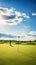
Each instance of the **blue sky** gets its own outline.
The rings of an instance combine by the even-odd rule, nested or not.
[[[36,35],[36,0],[0,0],[0,14],[1,12],[0,17],[0,33],[6,33],[20,35],[24,35],[22,36],[26,35],[29,36],[26,34],[31,34],[32,36],[32,34]],[[2,22],[3,20],[3,24]],[[6,9],[5,10],[5,8],[6,8]],[[7,11],[7,9],[8,9],[8,10]],[[3,12],[3,13],[2,14],[2,12]],[[12,15],[11,16],[11,14],[12,14]]]

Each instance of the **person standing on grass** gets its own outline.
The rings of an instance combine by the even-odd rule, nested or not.
[[[11,41],[10,39],[10,46],[12,46]]]

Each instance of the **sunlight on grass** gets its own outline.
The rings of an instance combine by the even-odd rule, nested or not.
[[[13,47],[9,46],[9,44],[0,44],[0,65],[36,65],[36,45],[15,45],[17,44],[13,45]]]

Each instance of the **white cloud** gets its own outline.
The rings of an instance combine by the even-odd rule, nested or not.
[[[31,31],[27,34],[33,35],[36,35],[36,31]]]
[[[14,14],[15,9],[13,8],[8,9],[10,8],[6,8],[0,7],[0,12],[2,15],[6,15],[9,16],[13,14]]]
[[[27,13],[22,13],[18,11],[17,12],[15,8],[8,8],[0,7],[0,24],[9,25],[17,25],[17,24],[22,22],[24,19],[25,18],[31,18],[27,15],[25,14]]]
[[[16,16],[22,16],[22,13],[17,11],[15,11]]]
[[[31,17],[25,14],[27,13],[22,13],[22,16],[25,18],[29,18]]]
[[[26,41],[31,41],[29,40],[33,41],[36,40],[36,32],[34,31],[27,32],[27,34],[24,30],[24,32],[17,34],[19,33],[14,33],[10,32],[6,33],[8,32],[2,32],[0,33],[5,34],[13,36],[18,36],[16,38],[14,38],[2,37],[0,39],[11,40],[15,40]],[[20,36],[19,40],[18,37],[19,36]],[[35,36],[34,37],[34,35],[35,35]]]
[[[32,16],[36,16],[36,13],[32,13]]]

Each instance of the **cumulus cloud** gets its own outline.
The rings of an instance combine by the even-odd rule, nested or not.
[[[20,40],[27,41],[31,41],[29,40],[33,41],[36,40],[36,31],[31,31],[27,33],[22,34],[24,35],[20,37]]]
[[[36,40],[36,31],[30,31],[28,34],[28,36],[31,36],[32,38],[32,39]]]
[[[29,16],[25,13],[20,12],[16,10],[16,9],[12,7],[13,8],[8,8],[0,7],[0,24],[4,24],[8,25],[6,24],[11,25],[17,25],[17,24],[22,22],[24,19],[25,18],[30,18],[30,16]]]
[[[32,16],[36,16],[36,13],[32,13]]]
[[[36,40],[36,32],[35,31],[32,31],[28,32],[27,33],[25,32],[20,34],[14,33],[6,33],[2,32],[1,34],[3,34],[7,35],[7,37],[4,37],[4,36],[0,38],[1,39],[9,40],[7,39],[11,40],[15,40],[26,41],[31,41],[29,40],[33,41]],[[12,38],[12,35],[14,37],[15,35],[15,38]],[[8,37],[10,34],[11,38],[9,37]]]

